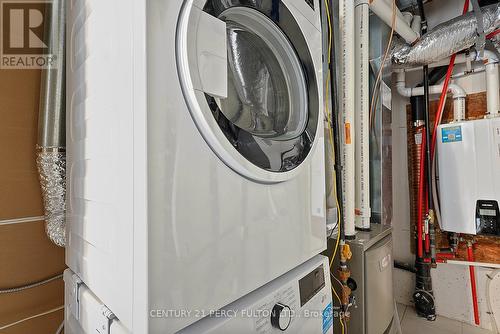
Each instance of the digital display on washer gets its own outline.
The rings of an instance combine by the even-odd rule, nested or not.
[[[323,264],[313,271],[301,279],[299,281],[299,287],[300,299],[301,307],[314,297],[325,285],[325,280]]]

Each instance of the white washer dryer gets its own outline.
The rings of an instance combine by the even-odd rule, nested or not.
[[[148,0],[73,0],[68,4],[67,95],[67,157],[68,171],[66,264],[131,333],[172,333],[197,321],[195,317],[153,318],[150,310],[215,310],[231,303],[310,259],[326,248],[324,170],[322,45],[319,0]],[[67,305],[67,312],[79,312],[79,307]]]
[[[171,318],[177,316],[191,316],[199,321],[175,333],[177,334],[228,334],[241,333],[268,334],[285,332],[291,334],[315,333],[320,334],[333,334],[334,319],[338,317],[333,307],[329,266],[328,258],[318,255],[298,267],[244,296],[238,300],[218,310],[151,310],[149,315],[153,318],[160,317]],[[78,299],[80,306],[78,320],[73,309],[65,314],[65,332],[74,333],[89,333],[126,334],[130,333],[120,320],[113,317],[107,308],[97,296],[82,283],[76,293],[72,286],[74,279],[78,280],[77,276],[68,269],[64,272],[65,289],[65,297],[67,304],[72,304],[72,300]]]

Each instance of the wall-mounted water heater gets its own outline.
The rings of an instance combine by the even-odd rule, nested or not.
[[[439,190],[441,206],[441,228],[446,231],[462,233],[500,236],[500,214],[499,210],[500,200],[500,118],[487,118],[483,119],[441,125],[438,130],[437,149],[439,180]]]

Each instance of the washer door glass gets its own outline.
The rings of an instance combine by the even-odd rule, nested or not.
[[[269,8],[270,1],[255,4],[229,0],[209,0],[201,8],[187,0],[184,13],[180,18],[177,34],[178,67],[184,95],[191,114],[200,132],[215,153],[230,167],[239,173],[256,180],[270,182],[286,180],[298,172],[298,168],[306,159],[314,142],[319,125],[320,111],[320,97],[314,65],[306,40],[294,16],[284,4],[280,1],[280,20],[272,20]]]
[[[277,26],[263,14],[256,10],[245,7],[233,7],[224,11],[219,18],[226,22],[227,36],[228,78],[228,96],[224,99],[217,99],[217,103],[221,111],[230,122],[253,135],[264,138],[271,138],[277,140],[288,140],[300,136],[306,127],[307,121],[307,94],[306,85],[300,62],[290,42]]]

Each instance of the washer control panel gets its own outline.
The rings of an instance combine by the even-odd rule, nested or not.
[[[329,258],[318,255],[285,274],[212,314],[196,322],[176,334],[208,334],[231,333],[276,334],[280,333],[297,334],[315,333],[326,334],[333,334],[334,313],[329,272]]]
[[[282,331],[285,331],[289,326],[291,322],[292,316],[290,307],[286,305],[279,303],[277,303],[273,308],[271,315],[271,325],[276,328]]]
[[[290,325],[295,315],[299,308],[298,294],[297,292],[296,285],[290,285],[277,292],[270,298],[258,304],[254,308],[258,316],[255,320],[255,328],[257,333],[263,334],[271,332],[273,328],[276,328],[285,331]]]

